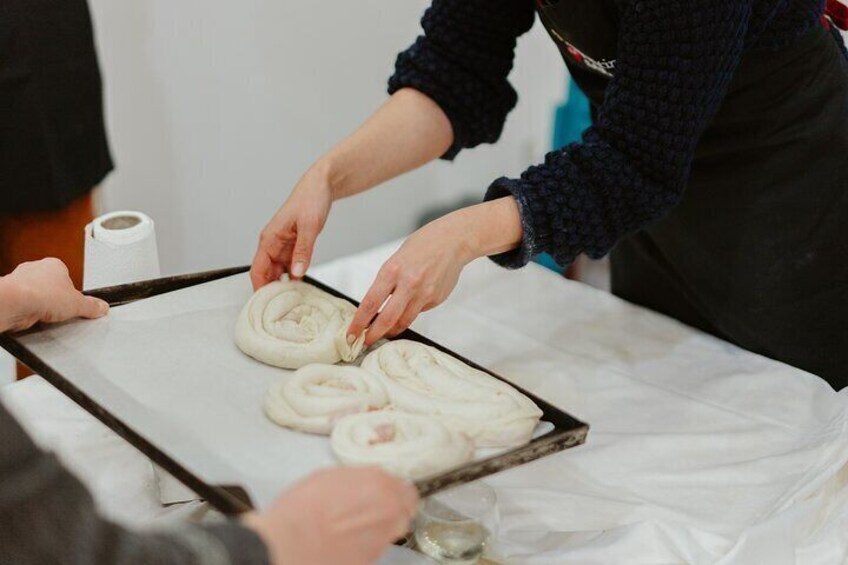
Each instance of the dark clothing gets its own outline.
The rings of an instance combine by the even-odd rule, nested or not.
[[[102,181],[113,166],[107,142],[103,116],[102,87],[95,49],[92,26],[86,0],[0,0],[0,214],[61,209],[82,196]]]
[[[6,409],[0,403],[0,562],[18,565],[42,565],[47,564],[88,565],[175,564],[195,565],[268,564],[267,552],[260,539],[252,532],[234,523],[229,523],[203,528],[186,524],[171,532],[141,534],[128,531],[98,516],[92,499],[82,484],[60,464],[55,457],[39,450]]]
[[[839,230],[848,220],[848,66],[841,42],[822,25],[823,0],[540,0],[535,7],[573,75],[594,103],[595,121],[581,142],[548,154],[544,164],[529,168],[519,179],[497,179],[488,190],[487,200],[512,194],[518,204],[525,236],[519,249],[492,258],[506,267],[520,267],[538,253],[547,251],[563,266],[581,253],[600,258],[621,242],[612,256],[615,292],[748,348],[821,374],[838,387],[848,384],[848,335],[842,322],[848,314],[848,238]],[[411,85],[440,103],[454,126],[455,144],[447,158],[462,148],[496,140],[516,97],[507,82],[516,37],[532,25],[534,6],[530,0],[435,0],[423,19],[425,35],[399,57],[389,91]]]
[[[533,255],[546,250],[563,266],[583,252],[592,257],[604,257],[618,240],[662,216],[681,200],[698,141],[723,99],[744,53],[762,46],[773,48],[792,44],[821,22],[823,0],[607,0],[600,2],[616,15],[596,23],[602,26],[620,22],[615,29],[617,49],[614,77],[604,89],[597,123],[587,131],[582,142],[548,154],[545,164],[530,168],[520,179],[498,179],[489,190],[489,199],[513,193],[519,205],[526,230],[521,248],[496,259],[506,266],[517,267],[527,263]],[[389,81],[390,93],[408,85],[422,91],[443,107],[454,128],[454,145],[448,157],[460,149],[496,140],[517,97],[507,81],[517,36],[528,30],[534,21],[534,3],[529,0],[435,0],[421,22],[426,34],[398,57],[395,74]],[[588,70],[588,66],[569,59],[569,66]],[[578,0],[595,4],[599,0]]]
[[[619,296],[665,313],[754,351],[821,375],[838,389],[848,385],[848,230],[848,62],[829,31],[817,27],[801,41],[776,52],[750,53],[740,65],[725,102],[699,143],[684,199],[670,214],[621,243],[612,251],[612,289]]]

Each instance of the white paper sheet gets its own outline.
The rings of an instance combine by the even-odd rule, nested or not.
[[[75,322],[24,338],[25,344],[113,414],[209,484],[242,485],[259,506],[263,506],[288,485],[315,469],[336,464],[326,438],[285,430],[271,423],[262,412],[262,399],[269,386],[288,372],[264,365],[245,356],[233,344],[232,334],[236,315],[252,293],[247,275],[239,275],[112,309],[108,317],[91,323]]]
[[[284,429],[268,420],[262,410],[263,399],[270,385],[293,371],[267,366],[241,353],[233,343],[233,329],[238,312],[253,293],[246,273],[113,308],[108,317],[95,321],[78,321],[47,329],[22,339],[23,343],[112,414],[210,485],[242,485],[260,509],[270,503],[283,489],[317,469],[337,465],[328,438]],[[479,449],[476,458],[489,457],[506,450]],[[553,427],[542,421],[535,436],[543,435]]]

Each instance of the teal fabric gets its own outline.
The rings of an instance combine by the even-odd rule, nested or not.
[[[570,88],[567,102],[556,108],[555,115],[552,150],[559,149],[570,143],[580,142],[584,131],[590,127],[591,123],[590,103],[588,99],[578,87],[572,83]]]

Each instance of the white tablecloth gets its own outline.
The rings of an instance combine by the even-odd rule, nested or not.
[[[480,260],[467,269],[449,302],[418,320],[415,329],[505,376],[591,424],[588,444],[490,478],[499,495],[502,520],[495,555],[506,562],[536,564],[680,563],[695,564],[832,564],[848,562],[848,396],[834,392],[819,378],[747,352],[535,266],[511,273]],[[118,519],[135,524],[200,514],[204,507],[193,504],[161,508],[149,462],[40,379],[31,379],[4,388],[3,399],[43,443],[58,452],[91,487],[104,510]],[[363,296],[393,244],[315,268],[314,276],[356,298]]]

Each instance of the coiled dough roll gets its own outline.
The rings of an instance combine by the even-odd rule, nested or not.
[[[354,305],[301,281],[281,280],[269,284],[258,290],[242,309],[235,328],[235,342],[244,353],[264,363],[283,368],[296,369],[312,363],[334,364],[340,361],[352,361],[360,354],[364,341],[364,333],[352,345],[346,342],[346,331],[356,311]]]
[[[507,384],[467,365],[456,359],[430,346],[407,340],[395,340],[381,346],[366,356],[361,366],[379,377],[388,395],[390,404],[397,410],[412,413],[434,415],[451,428],[463,432],[474,440],[477,447],[507,447],[520,445],[529,442],[543,412],[531,400]]]
[[[344,416],[383,408],[388,402],[385,392],[377,377],[359,367],[312,364],[302,368],[270,388],[265,398],[264,409],[267,416],[278,425],[304,432],[328,435],[337,421]]]
[[[348,416],[338,421],[332,432],[331,445],[334,452],[341,462],[348,465],[379,465],[390,473],[411,479],[417,479],[456,467],[471,460],[474,453],[474,443],[464,434],[450,429],[434,417],[385,410]]]

